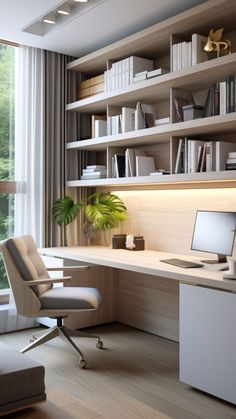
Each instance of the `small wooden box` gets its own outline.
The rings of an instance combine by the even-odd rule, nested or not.
[[[104,91],[104,74],[102,74],[95,77],[93,77],[78,84],[77,93],[77,100],[85,98],[96,94]]]
[[[126,247],[126,234],[120,234],[116,235],[113,235],[112,240],[112,248],[115,249],[119,249],[121,248],[125,249]]]

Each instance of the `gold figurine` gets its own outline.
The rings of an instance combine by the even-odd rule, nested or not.
[[[225,55],[229,53],[231,53],[231,44],[230,40],[224,39],[222,39],[224,28],[221,28],[216,30],[212,29],[210,31],[208,37],[207,42],[204,47],[204,51],[209,52],[216,52],[218,57],[221,55]]]

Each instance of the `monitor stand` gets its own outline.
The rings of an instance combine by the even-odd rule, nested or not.
[[[214,264],[223,263],[227,263],[227,260],[225,255],[217,254],[217,258],[219,259],[202,260],[203,263]]]

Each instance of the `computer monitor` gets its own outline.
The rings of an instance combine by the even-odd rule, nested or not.
[[[216,253],[219,259],[203,260],[206,263],[226,263],[226,256],[231,256],[233,251],[236,223],[236,212],[207,211],[199,210],[196,215],[191,248],[193,250],[212,253]]]

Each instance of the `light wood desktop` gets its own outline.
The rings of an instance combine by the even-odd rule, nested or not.
[[[97,265],[119,269],[134,272],[171,279],[191,284],[200,285],[236,292],[236,281],[222,279],[224,272],[218,270],[221,268],[219,264],[211,266],[206,264],[201,268],[193,268],[185,269],[161,262],[162,259],[174,258],[201,263],[201,257],[173,253],[161,252],[149,250],[139,251],[131,251],[124,249],[113,249],[109,247],[101,246],[82,246],[78,247],[60,247],[41,249],[41,254],[66,259],[89,263]]]

